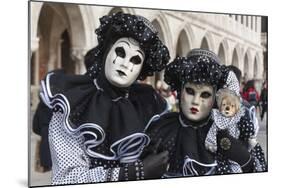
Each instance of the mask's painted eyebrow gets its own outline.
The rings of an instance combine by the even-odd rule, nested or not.
[[[131,48],[130,44],[126,41],[120,41],[120,43],[123,42],[125,43]]]
[[[145,57],[144,53],[140,50],[135,50],[138,52],[144,57]],[[125,43],[131,48],[130,44],[126,41],[120,41],[120,43],[123,42]]]
[[[140,50],[137,50],[137,52],[138,52],[144,57],[145,57],[144,53]]]

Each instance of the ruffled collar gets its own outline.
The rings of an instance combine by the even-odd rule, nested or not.
[[[205,139],[209,129],[213,122],[210,115],[205,119],[198,122],[189,121],[181,112],[178,117],[181,126],[179,130],[176,148],[176,155],[179,160],[180,158],[180,166],[182,166],[182,174],[185,176],[203,175],[207,175],[213,173],[215,168],[216,164],[214,157],[205,147],[204,142],[205,144]]]
[[[196,123],[189,121],[180,113],[168,113],[163,116],[157,121],[152,124],[147,131],[150,136],[152,140],[152,143],[157,143],[160,139],[161,141],[158,151],[168,150],[170,154],[170,159],[169,161],[170,165],[169,170],[167,176],[181,175],[187,176],[194,175],[207,175],[213,173],[216,165],[215,159],[215,155],[208,151],[205,147],[205,139],[208,132],[213,122],[209,117],[202,121]]]
[[[163,112],[166,106],[151,87],[139,84],[135,84],[129,88],[117,88],[111,85],[103,76],[99,76],[96,80],[92,80],[86,75],[75,75],[69,76],[62,74],[58,74],[50,73],[42,83],[42,90],[40,94],[45,103],[49,108],[60,108],[64,116],[62,124],[68,133],[80,137],[84,137],[84,143],[86,152],[92,157],[107,160],[118,160],[121,162],[131,162],[137,160],[141,153],[143,148],[149,143],[150,139],[144,132],[144,128],[152,117]]]

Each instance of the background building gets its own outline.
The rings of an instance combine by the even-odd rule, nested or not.
[[[49,71],[60,68],[64,68],[67,73],[74,74],[82,74],[85,72],[84,61],[84,57],[87,51],[97,45],[97,41],[95,30],[99,25],[99,18],[105,15],[121,12],[135,14],[143,16],[150,20],[159,32],[159,35],[169,49],[172,61],[177,56],[186,56],[189,51],[194,48],[203,48],[211,50],[218,54],[223,64],[228,65],[235,65],[242,71],[243,81],[252,79],[256,80],[259,86],[263,81],[267,79],[267,17],[248,15],[222,14],[191,12],[161,10],[141,9],[117,7],[110,7],[60,3],[30,2],[30,9],[30,59],[31,111],[34,111],[39,101],[38,92],[39,94],[40,81],[46,74]],[[50,184],[50,172],[40,173],[35,171],[36,151],[36,143],[41,139],[32,132],[31,137],[30,179],[33,186]],[[158,80],[163,81],[163,72],[156,74],[152,77],[146,79],[145,81],[155,87]],[[264,149],[266,146],[266,131],[264,122],[261,130],[260,139]]]
[[[81,74],[85,72],[83,61],[84,56],[88,50],[96,46],[97,42],[95,30],[99,25],[99,18],[105,15],[120,12],[142,15],[152,22],[159,32],[159,36],[170,50],[171,60],[178,55],[185,56],[192,48],[205,48],[213,51],[218,54],[222,61],[226,65],[236,65],[242,72],[243,80],[255,79],[261,82],[266,78],[267,62],[267,17],[244,15],[223,14],[157,10],[98,6],[58,3],[31,2],[30,14],[30,39],[31,61],[30,65],[31,71],[30,79],[31,89],[31,107],[33,111],[36,107],[38,102],[38,94],[40,81],[48,71],[59,68],[64,68],[68,73]],[[157,80],[163,80],[163,72],[145,80],[153,86],[156,85]]]

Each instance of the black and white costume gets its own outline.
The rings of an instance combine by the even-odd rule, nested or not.
[[[214,131],[212,127],[215,123],[220,124],[221,122],[213,116],[211,110],[207,117],[196,122],[186,118],[181,109],[179,113],[169,113],[162,116],[159,120],[152,123],[146,131],[152,139],[151,143],[157,143],[160,139],[161,142],[157,149],[158,151],[169,150],[169,171],[163,176],[166,177],[191,176],[219,174],[263,171],[267,170],[263,152],[259,144],[249,147],[249,144],[245,142],[249,135],[253,135],[255,131],[252,119],[247,110],[240,114],[234,129],[239,133],[234,132],[230,134],[228,131],[218,130]],[[206,84],[211,86],[216,90],[227,87],[233,90],[239,90],[239,85],[235,77],[233,72],[229,71],[227,67],[219,64],[219,59],[215,54],[207,50],[195,49],[191,51],[187,57],[179,57],[167,66],[165,74],[165,81],[170,85],[173,90],[177,90],[178,95],[182,92],[183,85],[188,82],[196,84]],[[219,143],[217,152],[210,152],[205,143],[215,141]],[[237,131],[236,126],[240,127]]]
[[[141,48],[145,54],[145,60],[140,73],[138,79],[144,79],[148,76],[152,75],[154,71],[161,71],[165,66],[169,59],[169,53],[167,49],[158,38],[157,33],[150,23],[143,17],[126,14],[118,13],[111,16],[105,16],[100,19],[101,25],[96,31],[98,38],[98,46],[89,51],[85,58],[85,63],[87,67],[87,73],[84,75],[66,75],[49,73],[43,81],[40,95],[46,105],[54,110],[53,116],[49,128],[49,138],[53,164],[53,169],[52,184],[68,184],[98,182],[134,179],[144,179],[143,165],[139,158],[143,149],[151,140],[144,131],[145,127],[152,122],[154,118],[165,112],[167,107],[165,100],[157,94],[151,86],[135,83],[129,87],[123,88],[118,88],[107,81],[104,72],[104,59],[110,45],[119,38],[124,37],[130,37],[138,41]]]

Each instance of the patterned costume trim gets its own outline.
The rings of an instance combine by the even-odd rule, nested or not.
[[[227,118],[220,113],[217,109],[213,109],[212,112],[212,118],[214,121],[213,125],[211,126],[209,131],[205,140],[205,144],[206,148],[212,152],[216,152],[217,150],[217,137],[216,137],[219,130],[228,130],[229,134],[235,138],[238,139],[240,135],[240,131],[237,124],[240,120],[241,117],[245,115],[245,109],[243,108],[241,108],[237,114],[233,117],[231,117]]]
[[[88,183],[95,182],[114,181],[118,181],[119,173],[120,168],[107,168],[107,169],[103,166],[99,166],[91,169],[91,164],[89,156],[85,153],[84,146],[84,139],[81,137],[75,137],[69,134],[65,128],[61,125],[64,120],[64,116],[62,112],[55,112],[50,123],[49,130],[50,152],[51,150],[52,161],[53,165],[52,182],[53,185],[65,184]]]
[[[115,142],[110,146],[110,150],[113,154],[111,156],[107,156],[97,152],[93,151],[92,149],[103,143],[104,139],[105,139],[106,135],[102,127],[96,124],[92,123],[85,123],[81,125],[74,129],[72,123],[69,119],[70,111],[70,107],[69,103],[67,99],[63,94],[59,94],[53,95],[50,89],[50,77],[52,76],[52,72],[46,76],[46,81],[42,80],[41,83],[41,88],[40,95],[42,99],[47,106],[52,109],[59,107],[62,111],[63,115],[63,125],[67,132],[75,137],[81,137],[86,135],[90,135],[93,139],[84,142],[87,154],[92,157],[101,158],[108,160],[119,160],[124,163],[132,162],[136,160],[140,156],[142,151],[145,146],[149,144],[150,138],[144,133],[135,133],[121,139]],[[132,151],[131,152],[131,148],[138,146],[136,150]]]
[[[183,176],[198,176],[199,174],[194,167],[193,163],[194,164],[195,164],[205,167],[209,168],[209,171],[204,174],[205,175],[210,175],[214,173],[214,172],[216,168],[217,164],[216,160],[214,163],[210,164],[204,164],[197,161],[188,157],[187,155],[184,160],[183,171]]]

